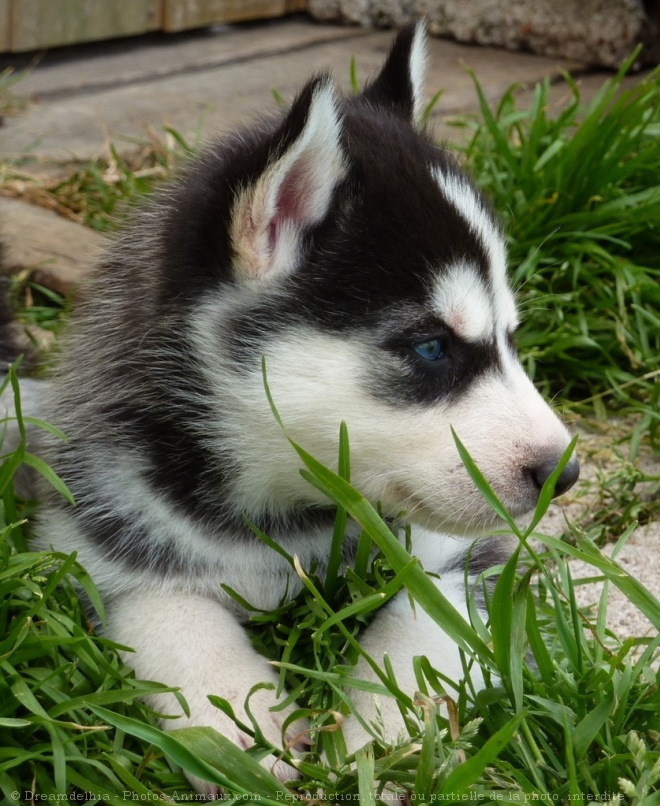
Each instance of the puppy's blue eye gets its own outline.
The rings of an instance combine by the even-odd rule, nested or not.
[[[420,356],[426,360],[431,361],[435,361],[442,357],[444,352],[442,339],[433,339],[413,346],[414,351]]]

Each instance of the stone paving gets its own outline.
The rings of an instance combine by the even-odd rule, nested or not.
[[[16,88],[16,93],[36,100],[23,114],[6,119],[0,134],[0,152],[10,155],[31,154],[43,159],[88,158],[98,153],[110,137],[121,149],[131,147],[126,138],[138,138],[146,126],[168,124],[189,137],[202,126],[208,136],[234,127],[266,109],[274,108],[273,88],[289,99],[311,73],[329,68],[342,86],[348,89],[350,60],[354,57],[361,82],[378,69],[393,37],[389,31],[322,25],[300,16],[276,22],[217,28],[185,35],[150,37],[85,47],[45,57]],[[442,123],[450,115],[475,109],[476,95],[466,67],[474,68],[488,97],[494,101],[513,81],[530,85],[547,75],[557,75],[560,68],[584,73],[581,64],[491,48],[474,47],[432,38],[429,52],[427,90],[429,100],[438,89],[444,90],[433,119],[447,133]]]

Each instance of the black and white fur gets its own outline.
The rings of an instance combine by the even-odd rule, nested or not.
[[[540,488],[570,441],[567,432],[525,375],[512,345],[518,317],[506,276],[505,246],[497,219],[452,158],[415,125],[421,114],[425,32],[422,24],[402,30],[380,75],[357,97],[341,98],[327,74],[311,79],[285,115],[268,119],[210,147],[176,184],[136,215],[133,226],[110,246],[75,315],[50,402],[50,417],[70,438],[51,450],[50,460],[76,497],[75,509],[52,497],[41,515],[40,542],[77,553],[106,598],[109,637],[138,651],[129,657],[139,677],[182,687],[191,713],[165,726],[212,725],[243,748],[250,742],[206,697],[211,692],[229,700],[240,717],[247,692],[255,683],[276,679],[265,660],[253,650],[241,624],[244,617],[219,587],[225,582],[259,608],[274,608],[292,581],[285,560],[261,544],[244,523],[244,515],[299,557],[303,567],[326,562],[334,514],[323,496],[300,477],[298,459],[275,420],[264,394],[261,366],[265,355],[271,392],[290,435],[325,464],[336,465],[339,421],[349,423],[353,483],[388,514],[406,510],[413,524],[414,550],[446,596],[465,614],[464,563],[469,542],[460,537],[495,526],[493,514],[474,487],[459,458],[450,430],[452,425],[504,503],[517,515],[534,508]],[[457,649],[435,624],[403,595],[382,611],[364,636],[364,647],[378,660],[388,652],[403,690],[416,689],[410,658],[422,654],[452,679],[462,675]],[[276,745],[287,712],[270,713],[275,694],[265,690],[251,703],[256,717]],[[386,733],[395,737],[402,723],[397,706],[382,702]],[[349,719],[345,731],[350,750],[369,738]],[[356,691],[354,701],[368,719],[375,712],[371,696]],[[182,713],[171,694],[152,702],[161,712]],[[570,486],[578,473],[574,461],[559,480],[559,490]],[[281,778],[292,777],[294,771],[280,760],[273,769]],[[440,348],[436,358],[419,355],[420,344]]]

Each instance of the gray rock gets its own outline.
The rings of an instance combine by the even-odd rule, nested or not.
[[[579,60],[584,63],[616,68],[630,55],[638,43],[645,45],[639,63],[652,63],[660,60],[660,17],[642,0],[494,0],[309,0],[309,12],[320,20],[337,20],[358,25],[399,26],[405,22],[423,15],[428,16],[433,33],[465,42],[500,46],[510,49],[523,49],[548,56]]]

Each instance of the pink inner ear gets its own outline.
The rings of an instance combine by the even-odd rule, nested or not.
[[[280,227],[286,222],[291,222],[300,226],[310,223],[313,219],[313,212],[312,208],[314,193],[310,175],[305,169],[303,165],[297,164],[291,169],[278,189],[275,212],[270,222],[268,235],[269,249],[272,251],[276,245]]]

